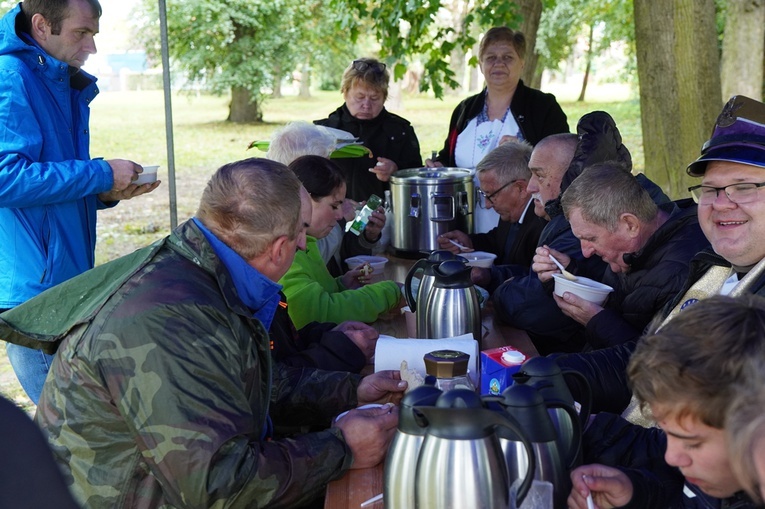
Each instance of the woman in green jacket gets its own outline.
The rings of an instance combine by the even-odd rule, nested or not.
[[[335,278],[330,274],[317,248],[316,240],[327,236],[342,214],[341,207],[346,191],[346,185],[342,172],[331,160],[317,156],[302,156],[289,165],[311,196],[313,206],[311,222],[307,229],[306,250],[298,252],[292,265],[280,282],[289,303],[289,314],[298,329],[313,321],[339,323],[350,319],[369,323],[375,321],[379,315],[400,306],[401,292],[398,284],[392,281],[384,281],[364,285],[365,278],[358,269],[352,269],[342,276]]]

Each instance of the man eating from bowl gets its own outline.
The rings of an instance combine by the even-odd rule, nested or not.
[[[713,295],[741,295],[747,293],[765,295],[765,194],[761,191],[765,185],[765,104],[742,96],[734,96],[724,107],[715,124],[711,138],[704,144],[699,158],[688,166],[690,176],[701,177],[701,183],[688,188],[698,203],[698,223],[712,246],[701,251],[691,260],[689,274],[682,289],[678,292],[661,314],[665,322],[700,300]],[[580,371],[589,382],[592,393],[593,412],[602,411],[622,412],[629,403],[632,393],[626,380],[626,366],[635,347],[634,340],[621,345],[580,355],[570,355],[557,361],[562,368]],[[582,391],[573,383],[571,388],[576,397]]]
[[[653,317],[682,287],[687,276],[689,263],[695,254],[709,245],[699,226],[694,202],[688,199],[657,206],[648,193],[628,171],[623,171],[613,162],[588,167],[566,190],[561,201],[565,216],[569,221],[574,235],[580,240],[583,257],[599,256],[608,266],[604,273],[578,273],[612,287],[614,291],[603,306],[588,301],[570,292],[553,296],[561,310],[586,328],[586,337],[590,347],[597,348],[637,339]],[[570,256],[552,249],[539,249],[534,259],[533,269],[544,283],[559,269],[549,258],[550,253],[565,266],[570,265]]]
[[[501,216],[498,225],[487,233],[468,234],[457,230],[442,234],[438,239],[439,247],[460,254],[464,251],[453,244],[450,239],[468,248],[495,254],[497,257],[492,268],[474,267],[471,274],[474,283],[491,290],[513,275],[528,273],[537,243],[546,221],[533,213],[533,201],[526,187],[531,175],[528,164],[533,148],[526,142],[513,140],[500,145],[485,156],[476,167],[476,174],[480,184],[481,206],[487,209],[493,209]]]
[[[603,111],[594,111],[583,116],[577,123],[577,134],[557,134],[546,137],[534,147],[529,164],[532,175],[527,187],[534,200],[535,214],[550,219],[540,237],[538,250],[548,246],[575,259],[579,266],[588,265],[590,273],[605,270],[605,265],[598,257],[584,258],[578,240],[573,234],[560,204],[561,195],[579,176],[585,168],[595,164],[611,161],[621,162],[627,170],[631,167],[631,157],[611,116]],[[530,269],[526,274],[504,282],[493,294],[494,309],[500,319],[527,333],[540,353],[579,352],[585,344],[584,333],[581,325],[562,313],[551,296],[553,285],[543,285],[536,273]],[[670,201],[659,188],[643,175],[639,174],[634,177],[648,190],[656,203]]]

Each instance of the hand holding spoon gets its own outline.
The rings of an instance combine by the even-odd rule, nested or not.
[[[459,243],[452,239],[447,239],[448,241],[457,247],[463,252],[469,253],[475,251],[473,248],[469,248]]]
[[[549,256],[550,260],[554,262],[556,266],[560,269],[561,273],[563,276],[565,278],[572,281],[577,281],[578,277],[574,275],[565,269],[559,261],[554,257],[550,254]]]

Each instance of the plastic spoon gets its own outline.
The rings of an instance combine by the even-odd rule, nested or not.
[[[448,241],[457,247],[462,251],[467,253],[475,251],[473,248],[469,248],[459,243],[452,239],[447,239]]]
[[[578,277],[574,275],[566,270],[558,260],[550,254],[549,257],[555,264],[560,270],[563,277],[569,280],[573,281],[577,281]]]

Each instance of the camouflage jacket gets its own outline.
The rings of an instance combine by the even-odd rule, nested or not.
[[[57,459],[79,501],[88,508],[295,507],[320,494],[325,484],[345,472],[353,459],[337,428],[278,440],[265,440],[270,414],[276,425],[329,424],[332,416],[355,405],[359,376],[272,364],[267,332],[241,301],[227,271],[194,222],[186,222],[165,239],[132,254],[96,268],[54,288],[0,316],[0,337],[29,346],[60,345],[38,408],[37,421],[46,430]]]

